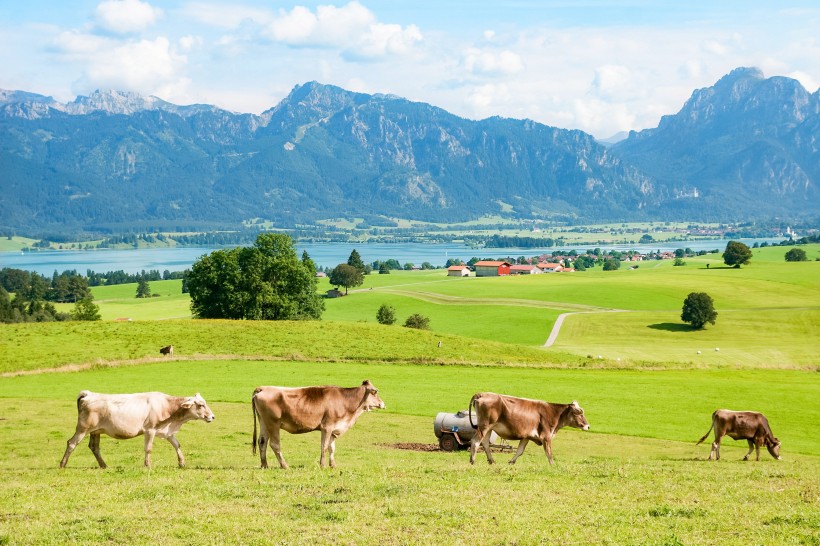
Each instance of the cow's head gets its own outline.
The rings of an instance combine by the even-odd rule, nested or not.
[[[378,394],[378,390],[369,380],[365,380],[362,384],[366,391],[363,406],[365,411],[370,411],[373,409],[384,409],[386,406]]]
[[[190,397],[186,397],[182,404],[182,408],[186,409],[191,417],[190,418],[204,420],[209,423],[215,419],[215,416],[200,393],[196,393],[196,395]]]
[[[590,426],[584,415],[584,410],[579,405],[577,401],[574,401],[569,407],[569,413],[568,426],[581,429],[585,431],[589,430]]]
[[[776,438],[772,437],[771,439],[767,439],[765,443],[767,449],[771,455],[773,457],[778,460],[781,460],[780,452],[780,448],[781,442]]]

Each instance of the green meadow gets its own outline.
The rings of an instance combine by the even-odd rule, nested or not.
[[[820,262],[785,263],[785,247],[755,249],[752,264],[735,270],[723,266],[718,254],[688,259],[682,268],[668,262],[642,262],[638,268],[488,279],[447,278],[442,270],[371,275],[346,297],[328,300],[321,322],[200,321],[190,319],[189,301],[176,280],[149,283],[158,297],[136,300],[136,284],[93,288],[103,321],[0,325],[0,481],[0,544],[131,543],[210,544],[412,544],[488,542],[492,544],[820,544],[820,386],[817,331],[820,326]],[[251,450],[252,418],[249,399],[256,385],[359,384],[364,378],[375,382],[387,408],[366,414],[337,443],[337,469],[318,469],[319,434],[282,435],[282,448],[292,468],[261,470]],[[561,430],[552,445],[557,464],[549,467],[542,448],[531,443],[516,466],[505,465],[512,453],[497,453],[494,467],[479,453],[476,466],[469,466],[468,453],[438,451],[432,425],[437,412],[462,410],[477,391],[492,391],[565,403],[576,399],[586,411],[591,431]],[[62,471],[57,466],[76,422],[76,395],[82,388],[102,392],[162,391],[183,396],[201,392],[217,416],[214,423],[190,422],[177,434],[189,465],[179,470],[173,448],[162,439],[154,442],[153,469],[142,468],[143,441],[102,438],[101,448],[110,468],[101,471],[83,442]],[[717,408],[750,409],[765,413],[782,445],[782,462],[762,452],[760,461],[742,461],[747,443],[724,438],[721,462],[706,461],[712,436],[700,446],[694,444],[710,428],[710,413]],[[694,332],[679,320],[683,298],[691,291],[709,292],[719,313],[716,324]],[[409,330],[400,325],[412,312],[430,316],[430,331]],[[375,312],[382,303],[396,307],[397,325],[378,325]],[[543,347],[560,314],[565,319],[553,346]],[[174,358],[159,356],[160,346],[175,344]],[[812,260],[820,256],[820,244],[804,247]]]

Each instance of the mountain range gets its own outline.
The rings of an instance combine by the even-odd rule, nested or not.
[[[5,232],[175,230],[226,229],[261,219],[283,228],[329,218],[364,218],[372,225],[390,225],[392,217],[439,222],[459,222],[487,215],[579,221],[674,220],[732,221],[779,218],[812,218],[820,214],[820,91],[810,94],[795,80],[783,77],[765,78],[757,68],[738,68],[708,88],[696,90],[677,114],[664,116],[656,128],[632,133],[617,143],[602,143],[583,131],[560,129],[532,121],[495,117],[477,121],[461,118],[434,106],[393,96],[356,93],[314,82],[296,86],[282,102],[259,115],[234,113],[208,105],[177,106],[157,98],[116,91],[98,91],[65,104],[31,92],[0,90],[0,229]]]

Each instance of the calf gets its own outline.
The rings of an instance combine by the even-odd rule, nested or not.
[[[129,394],[100,394],[85,390],[80,392],[77,400],[78,420],[75,433],[67,443],[67,448],[60,463],[60,469],[65,467],[72,452],[86,434],[90,434],[89,446],[101,468],[107,467],[100,453],[100,435],[104,433],[116,439],[129,439],[141,435],[145,435],[145,467],[151,467],[150,455],[155,437],[165,438],[173,445],[177,453],[179,466],[184,467],[185,461],[178,441],[175,436],[183,424],[190,420],[203,420],[210,423],[215,417],[205,401],[198,392],[195,396],[185,397],[175,397],[157,392],[152,392]]]
[[[765,445],[771,456],[780,461],[780,441],[773,436],[767,418],[761,413],[749,411],[735,411],[720,409],[712,413],[712,425],[705,435],[698,441],[696,445],[700,444],[708,437],[710,432],[714,429],[714,438],[709,457],[710,461],[715,454],[715,460],[720,460],[720,443],[723,436],[728,436],[735,440],[747,439],[749,450],[742,460],[747,460],[754,449],[756,453],[756,461],[760,459],[760,446]]]
[[[538,445],[543,445],[549,463],[553,464],[551,442],[557,431],[566,426],[589,431],[589,425],[584,416],[584,411],[575,400],[572,404],[555,404],[541,401],[486,392],[475,394],[470,401],[468,417],[472,426],[477,429],[470,445],[470,463],[474,465],[477,446],[480,442],[483,446],[489,463],[495,464],[490,447],[490,431],[495,432],[499,437],[509,440],[520,440],[516,453],[509,463],[513,465],[523,452],[530,439]],[[477,425],[472,423],[472,408],[476,409]]]

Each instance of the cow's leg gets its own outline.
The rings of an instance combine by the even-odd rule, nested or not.
[[[82,430],[78,428],[73,436],[67,442],[67,447],[63,457],[60,463],[60,468],[64,468],[67,464],[69,458],[71,454],[76,447],[86,434],[86,431]]]
[[[754,444],[756,455],[756,461],[760,461],[760,448],[763,443],[764,439],[762,438],[756,438],[754,442]]]
[[[520,440],[516,453],[513,458],[509,462],[509,464],[515,464],[516,460],[524,453],[525,448],[529,441],[529,439],[525,438]]]
[[[145,455],[144,466],[150,468],[151,466],[151,453],[153,445],[153,441],[156,433],[156,431],[150,430],[146,430],[145,433],[145,440],[144,445]]]
[[[175,450],[177,454],[179,467],[184,469],[185,465],[185,461],[184,456],[182,452],[180,444],[176,437],[173,435],[166,439],[171,443]]]
[[[325,454],[330,448],[330,444],[332,443],[333,439],[332,433],[325,429],[321,429],[321,451],[319,463],[321,468],[325,468]]]
[[[544,449],[550,465],[554,464],[553,463],[553,459],[551,447],[551,443],[552,437],[547,435],[547,438],[543,440]]]
[[[480,430],[475,433],[470,443],[470,464],[473,465],[475,464],[475,457],[477,449],[478,444],[480,443],[482,438]]]
[[[743,458],[744,461],[748,460],[749,457],[753,451],[755,447],[755,444],[753,440],[749,439],[747,439],[749,449],[745,456]]]
[[[331,440],[329,444],[329,464],[331,468],[336,468],[335,457],[335,442],[337,437],[331,434]]]
[[[100,433],[95,434],[91,433],[89,441],[89,447],[94,455],[100,467],[104,469],[108,467],[101,456],[100,447]]]
[[[492,454],[490,443],[491,434],[491,430],[488,429],[483,433],[481,442],[486,454],[489,464],[495,464],[494,458]]]
[[[271,448],[276,456],[282,469],[286,469],[290,467],[286,462],[282,454],[280,440],[280,428],[277,426],[271,429],[269,436],[270,436],[269,441]],[[263,468],[267,468],[266,456],[263,454]]]
[[[714,440],[711,446],[711,452],[710,450],[709,460],[711,460],[714,454],[716,461],[720,459],[720,447],[721,437],[716,435]]]

